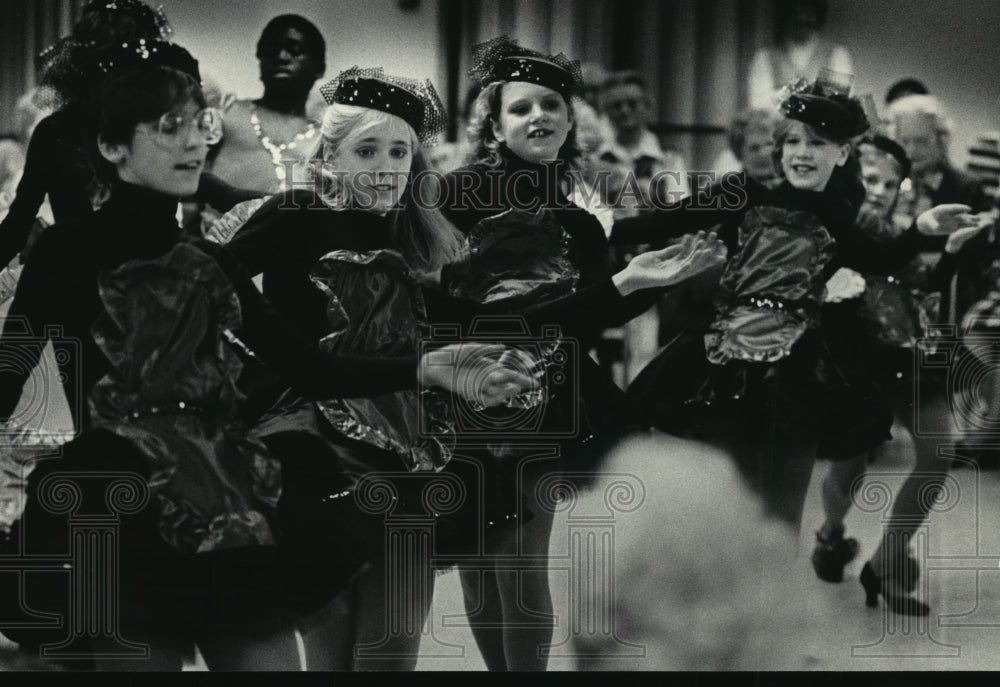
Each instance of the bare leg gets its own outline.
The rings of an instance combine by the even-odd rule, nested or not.
[[[548,659],[540,655],[541,648],[551,643],[554,631],[553,608],[547,568],[542,570],[497,571],[498,586],[504,613],[504,650],[508,669],[514,671],[545,671]],[[552,521],[552,514],[539,512],[521,535],[521,554],[535,558],[548,555]]]
[[[497,570],[496,574],[503,613],[504,652],[508,669],[514,671],[545,671],[548,659],[540,655],[540,648],[551,643],[554,630],[554,618],[547,566],[540,570]],[[536,562],[547,559],[554,513],[536,500],[536,489],[540,481],[556,468],[556,461],[549,459],[527,461],[520,472],[523,483],[522,491],[527,495],[528,507],[534,515],[532,519],[497,539],[496,551],[502,555],[519,555]]]
[[[853,503],[853,498],[861,484],[858,478],[865,474],[867,455],[863,454],[848,460],[832,462],[822,486],[822,497],[825,519],[819,531],[820,536],[828,541],[842,537],[844,530],[844,520]]]
[[[459,574],[463,591],[463,596],[466,612],[469,617],[471,630],[488,670],[493,671],[504,671],[508,670],[504,649],[504,636],[505,628],[502,602],[496,570],[472,570],[459,568]]]
[[[354,649],[354,669],[365,671],[413,671],[416,665],[425,622],[431,606],[434,580],[433,569],[424,562],[409,560],[399,563],[399,569],[391,569],[383,557],[374,563],[357,581],[356,616],[356,643]]]
[[[547,568],[542,570],[506,570],[494,568],[481,575],[478,570],[460,570],[466,611],[472,621],[473,634],[489,670],[545,671],[548,659],[539,655],[541,647],[551,643],[554,630],[553,610]],[[556,461],[552,459],[528,459],[521,474],[521,491],[528,496],[528,507],[534,515],[532,519],[507,532],[493,534],[486,542],[486,555],[510,558],[522,556],[536,562],[547,559],[553,514],[536,501],[535,490],[539,481],[555,469]]]
[[[901,570],[908,554],[906,543],[928,515],[929,508],[940,489],[941,480],[948,471],[951,459],[938,458],[938,451],[941,441],[932,437],[919,437],[913,430],[914,411],[908,398],[897,398],[897,415],[914,434],[915,466],[896,494],[890,519],[884,530],[882,540],[871,559],[872,569],[888,582],[892,581],[896,572]],[[922,424],[926,427],[931,424],[944,430],[954,429],[951,413],[945,395],[942,393],[923,399],[920,410]],[[909,587],[916,580],[908,580],[902,587]],[[899,591],[911,591],[904,588]]]

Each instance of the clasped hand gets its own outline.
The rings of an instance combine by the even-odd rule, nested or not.
[[[526,352],[498,344],[464,342],[445,346],[424,354],[420,361],[420,381],[423,386],[437,386],[461,397],[478,408],[495,407],[505,404],[515,396],[536,391],[540,385],[539,378],[544,372],[540,363]]]

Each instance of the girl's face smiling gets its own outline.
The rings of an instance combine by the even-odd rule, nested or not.
[[[558,92],[537,84],[516,81],[503,84],[499,120],[493,123],[493,132],[497,140],[505,144],[516,155],[526,161],[534,163],[556,160],[573,126],[573,122],[567,103]]]
[[[398,202],[406,187],[412,163],[414,140],[412,129],[401,119],[390,114],[370,124],[363,125],[344,139],[336,153],[326,161],[330,171],[343,180],[355,206],[384,216]]]
[[[218,138],[218,122],[214,110],[204,110],[192,99],[185,104],[167,113],[158,121],[140,123],[136,126],[130,145],[100,143],[102,154],[115,165],[121,180],[179,198],[196,193],[210,143]]]
[[[851,147],[849,143],[839,144],[819,136],[813,132],[802,122],[790,119],[790,125],[782,145],[781,163],[783,172],[791,185],[799,190],[818,191],[824,190],[836,166],[841,166],[846,163]]]

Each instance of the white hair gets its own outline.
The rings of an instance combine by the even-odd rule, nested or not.
[[[904,114],[929,116],[933,118],[935,129],[940,137],[947,137],[952,133],[953,123],[943,103],[935,96],[923,94],[913,94],[898,99],[892,102],[887,111],[887,117],[894,125],[896,117]],[[895,131],[892,136],[895,138]]]
[[[586,515],[609,512],[617,484],[640,483],[641,488],[626,512],[617,511],[610,539],[614,551],[613,578],[591,585],[587,574],[580,575],[580,588],[569,593],[613,625],[573,638],[580,670],[763,670],[802,669],[810,621],[801,609],[810,580],[795,557],[796,535],[786,525],[765,515],[761,499],[747,487],[729,457],[699,443],[675,439],[641,439],[626,442],[610,454],[595,482],[568,511],[580,520]],[[645,646],[645,656],[628,656],[621,643]],[[561,540],[554,530],[553,543]]]

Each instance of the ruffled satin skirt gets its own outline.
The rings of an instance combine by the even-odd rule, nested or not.
[[[630,385],[627,394],[632,406],[639,409],[644,421],[668,433],[732,447],[753,444],[762,433],[774,432],[811,437],[818,443],[820,458],[845,460],[871,449],[891,437],[892,415],[878,387],[868,378],[862,365],[849,361],[819,330],[808,330],[796,343],[790,355],[775,362],[752,362],[736,360],[720,365],[709,362],[705,350],[706,321],[701,321],[676,336]]]

